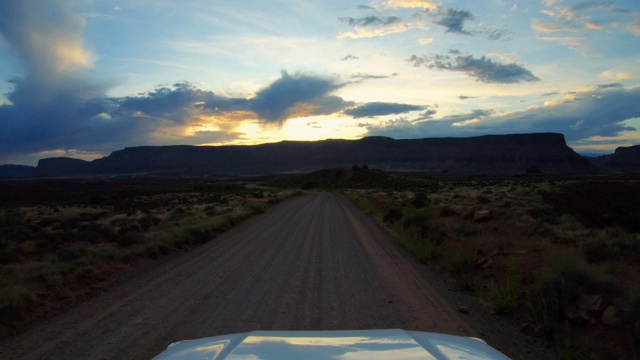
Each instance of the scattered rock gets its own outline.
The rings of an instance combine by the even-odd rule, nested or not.
[[[493,306],[488,302],[482,299],[478,299],[478,301],[482,307],[483,307],[487,310],[491,312],[493,308]]]
[[[611,326],[615,326],[617,325],[619,321],[618,312],[618,308],[615,306],[608,306],[603,312],[601,317],[601,321],[605,324]]]
[[[602,308],[603,296],[598,294],[593,294],[591,295],[580,295],[575,302],[565,304],[564,309],[564,313],[567,318],[571,319],[582,318],[588,320],[592,320],[597,319],[596,313],[598,313]]]
[[[481,267],[485,269],[490,267],[494,264],[493,263],[491,256],[484,256],[477,261],[476,266]]]
[[[485,221],[489,220],[490,216],[490,211],[488,210],[479,210],[474,212],[473,219],[475,221]]]
[[[463,314],[468,314],[470,313],[470,309],[467,307],[463,306],[459,308],[459,312]]]

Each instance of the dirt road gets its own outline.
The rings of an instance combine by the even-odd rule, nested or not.
[[[97,297],[23,334],[0,341],[0,359],[142,359],[154,357],[173,341],[254,330],[274,330],[398,328],[442,332],[463,335],[475,335],[471,329],[394,247],[372,221],[340,195],[313,192],[278,205],[197,249],[143,270]]]

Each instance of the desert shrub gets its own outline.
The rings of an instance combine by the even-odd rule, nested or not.
[[[153,259],[156,259],[160,257],[160,255],[165,255],[169,254],[170,250],[170,246],[167,243],[163,242],[156,241],[147,245],[145,249],[145,254],[146,252],[147,256]]]
[[[38,283],[36,284],[44,285],[47,289],[51,290],[59,288],[63,281],[62,278],[60,268],[63,267],[59,264],[54,265],[41,262],[34,262],[29,264],[31,269],[23,270],[25,275],[29,282]]]
[[[248,210],[253,214],[260,214],[265,212],[267,208],[267,204],[265,202],[259,201],[250,201],[246,203],[242,206],[247,210]]]
[[[49,233],[41,233],[40,239],[36,240],[35,247],[37,250],[41,251],[50,250],[54,250],[58,247],[58,243],[53,235]]]
[[[5,265],[13,263],[20,263],[22,260],[21,254],[19,250],[14,247],[6,247],[0,251],[0,264]]]
[[[461,223],[456,227],[455,232],[456,236],[459,237],[467,237],[476,236],[480,234],[481,234],[481,230],[477,225],[473,224]]]
[[[114,241],[117,237],[116,232],[111,228],[102,224],[98,223],[89,223],[81,225],[78,229],[78,236],[79,240],[88,241],[93,243]]]
[[[175,234],[172,239],[172,243],[175,248],[181,249],[185,249],[189,248],[192,244],[193,240],[192,236],[186,232],[183,231],[182,233]]]
[[[53,217],[45,217],[38,221],[37,225],[41,227],[46,227],[51,226],[58,221],[57,220],[57,219]]]
[[[466,291],[475,292],[478,287],[478,282],[476,278],[473,273],[462,273],[456,277],[456,282],[455,284],[457,289],[462,291]]]
[[[512,207],[513,205],[512,201],[508,200],[505,200],[500,206],[501,208],[508,209]]]
[[[388,212],[383,216],[383,221],[389,223],[393,223],[402,219],[403,215],[403,209],[400,207],[393,207],[388,210]]]
[[[558,335],[562,329],[558,320],[567,315],[563,312],[578,298],[582,295],[599,294],[606,296],[611,296],[620,292],[620,288],[613,282],[598,276],[588,267],[582,254],[574,252],[553,252],[548,256],[532,289],[528,296],[527,302],[530,310],[535,320],[543,326],[546,331],[547,340],[557,340]]]
[[[403,228],[406,229],[413,228],[420,229],[422,233],[422,231],[428,229],[430,222],[430,218],[429,214],[424,211],[417,211],[408,211],[406,215],[403,219]]]
[[[73,242],[77,240],[77,233],[76,231],[72,229],[65,228],[60,231],[56,233],[56,239],[62,242],[65,243]]]
[[[216,207],[215,205],[211,205],[204,208],[204,211],[207,216],[215,216],[217,213]]]
[[[415,232],[435,245],[439,245],[444,242],[446,235],[443,224],[438,219],[434,218],[427,212],[423,210],[417,210],[408,208],[403,219],[403,230],[410,232]]]
[[[280,203],[280,197],[279,199],[278,195],[270,195],[268,198],[268,204],[272,204],[270,205],[277,204],[279,201]]]
[[[185,218],[189,216],[190,216],[191,212],[188,211],[181,207],[179,207],[173,210],[168,218],[169,221],[177,221]]]
[[[100,238],[97,233],[94,232],[89,230],[78,230],[75,234],[74,239],[77,241],[81,241],[85,242],[96,243],[100,241]]]
[[[618,259],[621,255],[620,248],[614,245],[613,240],[596,237],[581,242],[580,247],[584,254],[588,262],[597,263],[608,260]]]
[[[117,227],[127,226],[134,222],[135,220],[125,217],[117,217],[110,220],[110,225]]]
[[[498,280],[493,278],[489,283],[487,289],[481,294],[492,306],[494,312],[499,314],[509,312],[513,307],[517,305],[517,301],[521,291],[522,275],[522,266],[520,262],[514,259],[508,266],[505,272],[505,276]]]
[[[527,214],[532,218],[542,223],[549,224],[557,224],[559,217],[556,215],[551,207],[547,205],[539,205],[531,204],[530,208],[527,210]]]
[[[4,209],[0,214],[0,228],[3,233],[11,230],[24,224],[24,214],[18,209]]]
[[[63,262],[71,262],[78,259],[88,253],[86,247],[80,245],[74,244],[70,244],[65,246],[57,251],[56,255],[59,260]]]
[[[423,208],[430,204],[430,200],[426,194],[422,192],[418,192],[420,193],[416,193],[414,198],[411,203],[415,208]]]
[[[443,206],[440,211],[440,216],[443,217],[447,217],[459,215],[459,214],[456,210],[449,206]]]
[[[402,235],[399,237],[398,242],[417,258],[420,262],[425,263],[429,261],[438,259],[441,255],[438,245],[444,243],[445,235],[442,224],[423,210],[417,210],[411,207],[406,209],[404,217],[402,221],[403,229]]]
[[[450,272],[457,276],[463,275],[473,271],[476,263],[476,258],[475,254],[471,251],[469,246],[459,246],[453,252],[448,255],[447,260],[448,266]]]
[[[395,240],[400,246],[408,250],[416,259],[422,263],[426,263],[430,261],[438,259],[440,256],[439,250],[434,243],[414,233],[415,234],[407,234],[401,237],[396,237]]]
[[[23,224],[20,224],[10,228],[7,234],[7,235],[11,241],[12,240],[16,242],[20,242],[31,239],[31,232],[28,227]]]
[[[35,303],[36,297],[34,293],[22,287],[14,286],[0,287],[0,322],[7,322],[20,318],[25,310]]]
[[[119,246],[123,247],[127,247],[135,245],[144,242],[144,234],[137,232],[128,232],[123,235],[117,238],[116,242]]]
[[[142,229],[139,224],[135,223],[133,223],[119,229],[118,232],[119,236],[123,236],[129,233],[138,233],[142,232]]]
[[[139,225],[141,229],[145,231],[149,229],[151,227],[157,225],[162,221],[159,217],[151,215],[146,215],[138,220]]]
[[[477,201],[481,204],[487,204],[491,202],[491,201],[487,196],[483,195],[478,195],[476,198]]]

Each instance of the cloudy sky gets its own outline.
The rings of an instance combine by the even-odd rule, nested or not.
[[[239,0],[233,1],[213,0],[1,0],[0,9],[0,163],[34,164],[42,157],[67,156],[91,160],[127,146],[178,144],[253,144],[286,140],[353,139],[376,135],[397,138],[452,137],[531,132],[562,132],[571,147],[581,153],[611,153],[617,147],[640,144],[640,2],[636,0],[591,1],[571,0],[494,0],[472,1],[420,0]]]

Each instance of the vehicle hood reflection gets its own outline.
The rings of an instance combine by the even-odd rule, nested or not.
[[[216,360],[220,359],[245,360],[294,359],[314,360],[319,359],[342,359],[346,360],[359,359],[467,359],[471,360],[492,359],[506,359],[508,358],[479,339],[432,333],[391,329],[387,330],[319,331],[259,331],[200,339],[172,344],[167,350],[155,358],[159,360],[180,359]]]

